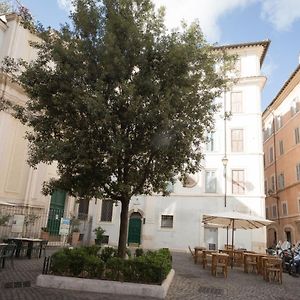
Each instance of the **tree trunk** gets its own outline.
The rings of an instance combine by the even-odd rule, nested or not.
[[[128,219],[129,199],[123,199],[121,203],[122,204],[120,218],[120,226],[119,235],[118,252],[118,256],[124,258],[125,258],[126,250],[127,237],[128,229]]]

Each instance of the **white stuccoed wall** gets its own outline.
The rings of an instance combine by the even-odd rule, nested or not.
[[[140,205],[136,206],[132,200],[130,210],[142,212],[145,222],[142,226],[141,247],[152,249],[166,247],[177,250],[187,250],[188,245],[193,246],[208,246],[204,239],[204,227],[202,220],[202,214],[232,210],[255,214],[265,217],[262,137],[261,118],[261,92],[266,79],[260,73],[260,65],[261,47],[248,47],[233,50],[241,56],[241,80],[233,87],[231,91],[243,91],[243,113],[233,115],[227,122],[227,155],[228,159],[227,172],[227,208],[224,207],[224,183],[222,158],[224,157],[224,122],[222,118],[223,108],[217,116],[215,128],[216,132],[216,150],[206,154],[203,164],[204,169],[215,169],[217,176],[217,192],[213,194],[205,193],[205,170],[192,176],[198,184],[192,188],[184,188],[181,183],[177,182],[174,188],[174,193],[167,197],[157,196],[138,196]],[[235,234],[235,246],[264,252],[266,245],[265,228],[254,230],[237,230]],[[100,222],[100,213],[94,221],[94,227],[100,225],[107,230],[111,244],[116,245],[118,240],[120,206],[114,208],[113,219],[111,223]],[[245,169],[246,195],[232,195],[231,186],[231,169]],[[240,153],[231,153],[231,129],[244,129],[244,151]],[[161,216],[164,214],[173,215],[173,229],[160,228]],[[226,230],[218,229],[217,247],[223,248],[226,241]],[[225,94],[227,111],[230,111],[230,91]],[[89,211],[101,211],[101,200],[96,207],[92,207]],[[217,101],[224,103],[224,96]],[[228,237],[231,244],[231,230]]]

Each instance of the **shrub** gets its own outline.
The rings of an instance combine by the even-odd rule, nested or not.
[[[64,249],[60,251],[55,253],[51,256],[51,262],[50,269],[51,273],[55,274],[56,275],[68,275],[69,271],[70,258],[69,253],[69,249]]]
[[[123,259],[118,257],[112,257],[107,261],[105,269],[105,278],[109,279],[110,280],[119,280],[123,281],[124,266],[126,262],[127,261]]]
[[[82,248],[76,248],[71,250],[69,255],[70,257],[70,261],[69,268],[71,275],[76,277],[80,275],[82,272],[84,268],[86,257],[88,256],[84,249]]]
[[[104,263],[99,257],[93,256],[87,256],[85,259],[84,271],[86,271],[89,278],[102,278],[102,276],[104,269]]]
[[[92,231],[95,232],[96,238],[97,241],[101,244],[104,237],[105,230],[100,226],[96,228]]]
[[[101,252],[100,256],[102,261],[106,262],[105,263],[110,259],[117,256],[117,250],[115,248],[111,247],[104,247]]]
[[[135,256],[138,257],[142,256],[144,253],[143,249],[141,248],[137,248],[135,251]]]
[[[101,246],[97,245],[92,245],[94,246],[83,246],[82,248],[87,255],[97,256],[101,256],[100,255]]]

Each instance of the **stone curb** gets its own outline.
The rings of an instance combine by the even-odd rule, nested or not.
[[[111,294],[130,295],[146,297],[151,297],[160,299],[164,299],[166,296],[170,285],[176,272],[172,269],[169,273],[167,277],[161,285],[157,285],[141,284],[126,282],[122,282],[103,280],[92,279],[88,279],[69,277],[49,275],[39,275],[36,282],[37,286],[51,288],[72,290],[92,292]]]

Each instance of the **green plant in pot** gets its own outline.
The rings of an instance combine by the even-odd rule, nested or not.
[[[104,237],[105,230],[100,226],[96,228],[92,231],[94,231],[96,236],[95,240],[95,244],[97,245],[101,245],[102,242]]]
[[[41,239],[45,240],[49,240],[49,231],[47,227],[41,227]]]

